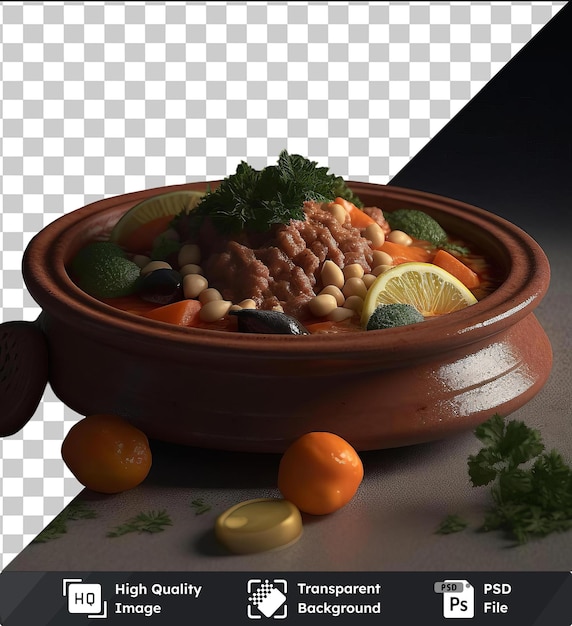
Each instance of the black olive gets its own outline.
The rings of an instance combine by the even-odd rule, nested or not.
[[[295,318],[279,311],[251,309],[229,310],[229,314],[236,315],[238,319],[238,331],[248,333],[271,334],[306,335],[310,334],[308,330]]]
[[[159,268],[143,276],[141,279],[137,290],[139,295],[143,300],[161,305],[166,305],[178,301],[182,299],[182,278],[179,272],[175,270],[166,268]]]

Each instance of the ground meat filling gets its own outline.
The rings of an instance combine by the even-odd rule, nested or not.
[[[372,269],[372,251],[369,240],[361,236],[360,231],[352,226],[349,219],[341,225],[330,212],[321,209],[318,203],[306,202],[303,208],[307,219],[292,221],[288,224],[275,227],[266,241],[255,247],[250,247],[246,242],[229,239],[222,245],[212,246],[213,251],[203,262],[203,268],[210,285],[219,290],[224,298],[236,303],[251,297],[259,309],[270,309],[280,306],[285,312],[302,320],[309,318],[308,303],[322,288],[320,273],[323,262],[330,259],[343,269],[346,265],[359,263],[367,273]]]

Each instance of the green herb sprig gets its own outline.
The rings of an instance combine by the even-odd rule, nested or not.
[[[557,451],[546,451],[540,432],[517,420],[507,421],[499,413],[476,428],[475,435],[484,445],[480,452],[468,457],[468,472],[473,487],[490,486],[491,504],[479,529],[483,532],[501,530],[518,545],[554,533],[572,529],[572,469]]]
[[[107,533],[107,537],[118,537],[132,532],[143,533],[156,533],[164,531],[166,526],[172,525],[172,521],[165,509],[158,511],[152,511],[145,513],[143,512],[129,519],[124,523],[115,527],[115,528]]]
[[[72,502],[47,525],[32,541],[32,543],[44,543],[61,537],[68,532],[68,522],[83,519],[92,519],[97,516],[96,512],[88,506],[85,501],[77,500]]]
[[[572,469],[557,451],[546,452],[539,431],[528,427],[523,422],[515,421],[506,422],[498,413],[476,429],[475,434],[485,445],[478,454],[470,456],[468,463],[470,480],[474,486],[491,485],[491,495],[494,504],[486,514],[482,528],[484,532],[499,529],[504,530],[521,545],[536,537],[540,537],[572,528]]]
[[[217,188],[207,194],[195,210],[173,221],[174,228],[192,232],[198,229],[205,217],[209,217],[217,230],[222,233],[235,233],[246,230],[254,232],[266,232],[275,224],[286,224],[293,220],[304,219],[303,202],[308,201],[329,202],[339,196],[346,198],[362,209],[363,204],[352,192],[341,177],[328,173],[328,167],[318,167],[317,163],[299,155],[291,155],[284,149],[279,156],[277,164],[257,170],[244,161],[238,165],[236,173],[225,178]]]

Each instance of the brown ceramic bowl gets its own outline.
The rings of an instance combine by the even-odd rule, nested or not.
[[[260,452],[281,452],[295,438],[308,431],[332,431],[347,439],[359,450],[395,447],[438,439],[476,426],[497,412],[507,416],[532,398],[543,386],[551,370],[552,352],[546,335],[533,313],[549,286],[549,261],[534,240],[514,225],[479,208],[455,200],[401,188],[357,182],[349,184],[365,203],[390,210],[402,207],[418,208],[435,217],[448,231],[475,243],[500,269],[504,281],[498,289],[471,307],[421,324],[380,331],[323,336],[254,335],[177,327],[149,320],[109,307],[81,291],[70,279],[64,267],[84,244],[109,230],[131,206],[152,195],[182,188],[204,188],[206,184],[193,183],[143,191],[99,201],[60,217],[34,237],[24,253],[23,274],[28,289],[43,311],[33,330],[36,341],[39,327],[46,341],[50,384],[61,401],[82,415],[103,412],[119,413],[156,439],[207,448]],[[37,366],[38,382],[44,370]]]

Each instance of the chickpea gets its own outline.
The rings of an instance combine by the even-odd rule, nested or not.
[[[199,264],[201,256],[201,252],[199,246],[195,244],[184,244],[180,249],[178,255],[178,263],[180,267],[182,267],[188,264]]]
[[[348,297],[345,302],[343,306],[348,309],[352,310],[360,315],[363,308],[364,302],[362,298],[356,295],[351,295],[353,296]]]
[[[393,243],[402,245],[409,246],[413,243],[413,239],[406,233],[400,230],[393,230],[388,234],[387,240]]]
[[[366,295],[367,291],[365,284],[361,278],[353,277],[347,280],[344,285],[342,291],[347,300],[351,296],[356,295],[363,299]]]
[[[218,290],[214,288],[206,288],[199,294],[198,298],[202,305],[214,300],[223,300],[222,294]]]
[[[311,299],[308,306],[313,315],[317,317],[325,317],[337,308],[337,302],[335,296],[328,294],[321,294]]]
[[[380,265],[393,265],[393,258],[386,252],[379,250],[375,250],[373,253],[373,267]]]
[[[372,247],[377,248],[381,247],[385,241],[385,234],[383,230],[377,223],[373,223],[366,227],[364,232],[364,236],[372,242]]]
[[[343,272],[346,282],[350,278],[354,277],[361,278],[364,276],[364,270],[362,266],[358,263],[353,263],[344,267]]]
[[[343,272],[339,266],[331,260],[326,260],[322,267],[321,274],[322,282],[324,286],[333,285],[341,289],[344,284],[344,277]]]
[[[242,300],[239,304],[240,309],[256,309],[256,302],[252,299],[244,299],[246,300]]]
[[[379,265],[374,268],[372,272],[376,277],[378,276],[389,269],[393,266],[387,265]]]
[[[224,317],[228,312],[232,304],[230,301],[220,300],[213,300],[208,302],[201,307],[199,314],[201,320],[205,322],[214,322]]]
[[[197,298],[201,292],[208,288],[208,283],[207,279],[203,276],[198,274],[188,274],[183,277],[183,293],[185,298]]]
[[[156,261],[151,261],[141,269],[141,275],[145,275],[158,269],[172,269],[171,265],[167,262],[155,260]]]
[[[372,273],[368,273],[370,274],[365,274],[362,279],[367,289],[372,285],[376,278],[376,275]]]
[[[184,276],[188,274],[203,274],[203,271],[201,266],[197,264],[186,264],[181,267],[179,271],[182,276]]]
[[[321,290],[319,295],[324,294],[328,294],[333,296],[336,300],[338,306],[342,306],[345,300],[345,297],[342,292],[340,288],[333,285],[328,285]]]
[[[327,210],[332,214],[339,223],[343,225],[345,222],[348,214],[345,208],[339,204],[335,203],[332,203],[327,206]]]

